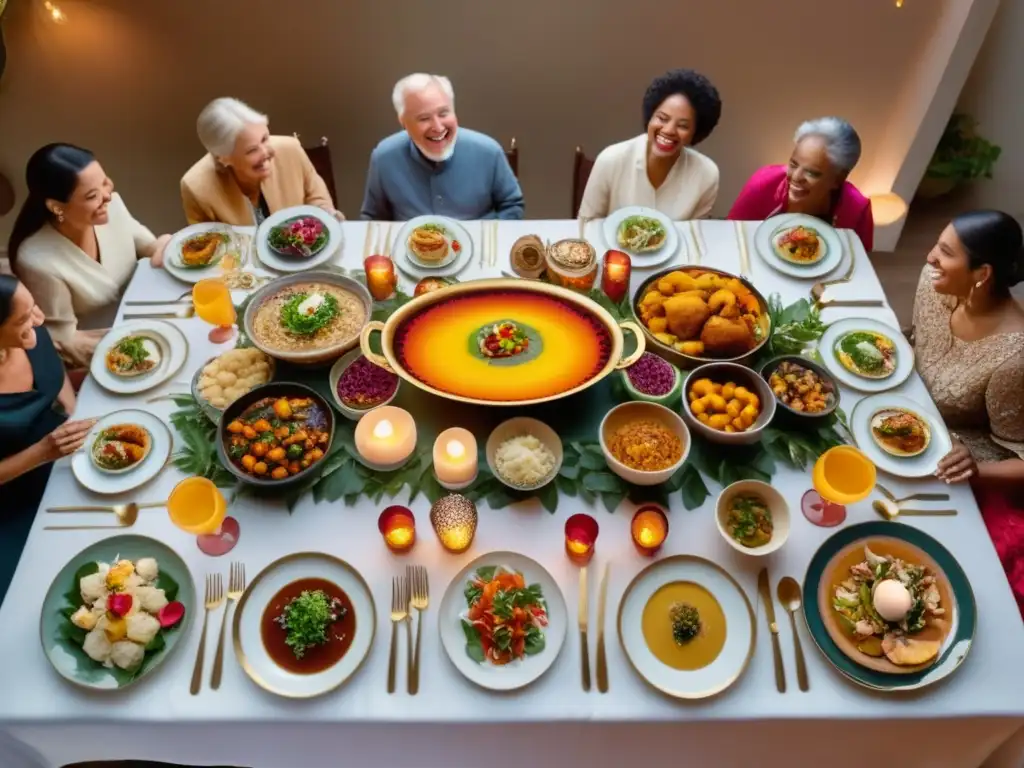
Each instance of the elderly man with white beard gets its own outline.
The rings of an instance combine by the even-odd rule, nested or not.
[[[452,86],[447,77],[419,73],[405,77],[396,84],[393,93],[393,103],[403,130],[382,140],[372,151],[361,215],[364,220],[402,221],[426,214],[442,215],[461,220],[492,219],[522,219],[524,211],[522,191],[501,146],[490,136],[458,126]]]

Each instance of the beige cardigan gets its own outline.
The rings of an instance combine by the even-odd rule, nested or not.
[[[30,291],[46,318],[45,325],[62,355],[73,364],[86,364],[98,339],[113,322],[123,290],[134,273],[139,253],[151,247],[156,239],[151,231],[132,217],[120,196],[115,193],[109,204],[109,223],[95,227],[100,257],[99,261],[93,259],[74,243],[48,224],[20,244],[14,271]]]
[[[206,154],[182,177],[180,185],[183,205],[189,225],[204,222],[218,222],[239,226],[252,226],[255,222],[252,204],[239,187],[232,172],[218,167],[211,154]],[[299,141],[293,137],[271,136],[270,143],[275,152],[270,175],[261,185],[261,190],[271,213],[287,208],[304,204],[317,206],[333,214],[335,208],[325,183],[316,171]]]
[[[632,206],[641,206],[657,210],[676,221],[703,218],[709,215],[717,196],[719,184],[719,170],[714,161],[692,148],[684,147],[663,184],[655,190],[647,175],[646,159],[647,135],[643,134],[634,138],[605,148],[596,159],[582,199],[579,216],[590,218],[602,218],[621,208]]]

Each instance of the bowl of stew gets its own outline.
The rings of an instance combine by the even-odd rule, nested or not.
[[[776,417],[779,422],[795,427],[817,425],[835,413],[839,405],[840,395],[836,381],[823,366],[799,355],[787,355],[774,358],[763,365],[760,371],[761,377],[767,383],[777,403]]]
[[[217,449],[222,464],[243,483],[270,489],[291,487],[318,471],[332,446],[335,430],[335,419],[333,410],[324,398],[311,388],[297,383],[275,382],[257,387],[236,400],[225,410],[220,422]]]

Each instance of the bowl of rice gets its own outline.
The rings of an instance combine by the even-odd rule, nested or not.
[[[401,382],[397,375],[372,363],[362,355],[361,350],[357,347],[339,358],[331,369],[329,378],[331,395],[337,408],[343,415],[351,420],[357,420],[370,410],[391,403],[397,394]]]
[[[611,409],[604,418],[599,429],[600,446],[610,469],[628,483],[641,486],[657,485],[668,481],[686,460],[691,446],[690,432],[682,418],[669,408],[655,403],[637,401],[623,403]]]
[[[524,417],[516,417],[501,423],[492,431],[486,443],[485,452],[488,465],[493,475],[506,486],[516,491],[535,491],[551,482],[556,476],[561,467],[563,459],[563,448],[560,438],[551,427],[535,419]]]

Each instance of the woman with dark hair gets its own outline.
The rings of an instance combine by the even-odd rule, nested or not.
[[[804,121],[795,132],[793,149],[788,164],[765,166],[753,174],[740,193],[727,216],[731,220],[762,220],[781,213],[802,213],[822,219],[836,227],[854,229],[868,252],[872,250],[874,227],[870,201],[846,179],[861,157],[861,140],[852,125],[839,117],[825,117]]]
[[[706,77],[690,69],[676,69],[654,80],[645,93],[642,109],[645,134],[605,148],[596,159],[582,199],[579,216],[589,218],[605,217],[613,211],[626,206],[642,206],[658,210],[675,221],[707,217],[718,195],[719,171],[714,161],[692,148],[713,133],[721,114],[721,100],[717,90]]]
[[[1024,279],[1021,226],[1009,215],[998,211],[982,210],[959,215],[944,231],[929,254],[916,294],[912,337],[916,355],[916,366],[954,439],[952,451],[940,461],[936,475],[948,483],[971,482],[984,519],[1024,617],[1024,361],[1024,309],[1010,294],[1010,288]]]
[[[95,420],[67,421],[75,405],[75,395],[48,332],[42,327],[43,315],[28,289],[12,276],[0,275],[0,490],[5,500],[0,506],[0,604],[2,602],[39,504],[53,461],[70,454],[82,446]]]
[[[62,356],[74,366],[87,365],[95,346],[115,317],[121,293],[131,278],[138,258],[151,257],[154,266],[160,267],[169,234],[158,238],[132,217],[92,152],[69,144],[50,144],[35,152],[27,163],[26,178],[29,194],[17,216],[7,249],[12,269],[32,292],[45,316],[45,324]]]

